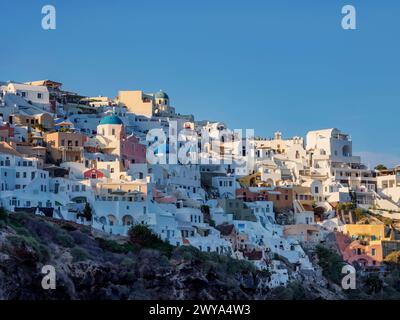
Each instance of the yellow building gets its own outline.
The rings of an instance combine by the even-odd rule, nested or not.
[[[360,238],[363,240],[370,241],[389,240],[390,236],[385,236],[385,224],[346,224],[344,227],[343,232],[348,236],[353,239]]]

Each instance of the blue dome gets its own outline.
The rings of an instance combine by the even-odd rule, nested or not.
[[[99,124],[100,125],[104,125],[108,124],[113,125],[122,125],[123,123],[121,119],[118,116],[114,115],[110,115],[112,116],[107,116],[103,118],[102,119]]]
[[[155,98],[160,99],[169,99],[168,95],[164,92],[161,90],[155,94]]]

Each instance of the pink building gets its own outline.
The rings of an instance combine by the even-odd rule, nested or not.
[[[4,141],[9,142],[10,140],[10,138],[14,137],[14,128],[10,127],[9,124],[3,124],[5,125],[0,125],[0,141]]]
[[[354,240],[347,235],[340,232],[336,232],[336,238],[338,246],[344,260],[350,264],[358,263],[359,265],[367,267],[379,266],[382,262],[383,258],[382,253],[382,246],[381,241],[372,241],[370,242],[357,239],[358,240]]]
[[[146,147],[140,143],[137,137],[133,135],[127,137],[123,137],[121,143],[121,157],[122,163],[125,169],[128,169],[131,163],[146,163]]]

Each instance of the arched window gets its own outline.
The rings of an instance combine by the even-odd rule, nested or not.
[[[125,226],[129,226],[133,225],[133,217],[130,215],[125,215],[122,219],[123,225]]]
[[[110,226],[113,226],[117,224],[117,220],[115,216],[113,215],[108,215],[108,221]]]
[[[102,225],[106,225],[107,221],[106,223],[106,219],[103,215],[102,218],[101,216],[99,220]]]

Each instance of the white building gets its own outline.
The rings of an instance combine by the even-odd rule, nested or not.
[[[9,83],[6,85],[1,87],[3,95],[9,94],[13,94],[21,97],[25,99],[25,100],[43,108],[45,110],[50,111],[50,95],[47,86],[38,86],[25,84],[15,83]]]

